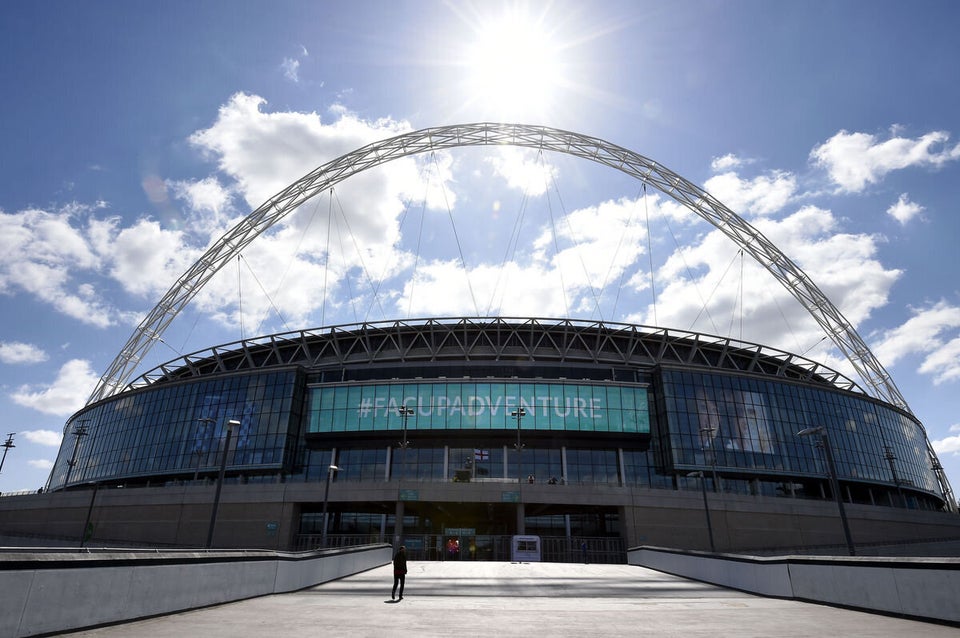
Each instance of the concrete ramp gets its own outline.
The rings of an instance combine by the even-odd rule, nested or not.
[[[958,636],[956,628],[800,602],[764,598],[693,581],[636,566],[541,563],[462,563],[410,562],[404,601],[391,601],[392,567],[385,566],[298,592],[265,597],[74,634],[78,636],[133,636],[145,638],[303,636],[377,636],[393,635],[425,637],[486,636],[503,637],[672,636],[713,638],[735,636],[822,637],[827,636]]]

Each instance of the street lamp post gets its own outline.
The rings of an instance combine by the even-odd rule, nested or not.
[[[511,416],[516,418],[517,426],[517,439],[515,446],[517,453],[518,483],[522,482],[521,461],[521,454],[524,446],[521,442],[520,438],[521,434],[521,420],[526,414],[525,408],[521,407],[511,412]]]
[[[339,471],[340,467],[330,464],[328,470],[324,495],[322,519],[321,544],[321,548],[325,548],[327,539],[327,515],[329,492],[331,480],[334,472]]]
[[[807,436],[819,434],[824,453],[826,459],[830,483],[837,504],[849,555],[855,556],[855,549],[839,487],[835,465],[826,428],[823,425],[804,429],[797,433],[798,436]]]
[[[93,531],[91,524],[91,520],[99,485],[100,484],[94,481],[91,497],[81,535],[80,543],[80,547],[84,547],[87,540],[88,540],[92,537]]]
[[[65,489],[68,487],[73,469],[76,464],[76,459],[78,452],[80,438],[89,434],[89,429],[86,424],[90,419],[81,419],[78,424],[74,426],[72,433],[75,438],[75,444],[71,459],[68,463],[68,468],[63,487]]]
[[[884,451],[884,458],[888,461],[894,482],[903,507],[906,508],[907,504],[906,499],[901,487],[901,482],[897,473],[895,463],[897,458],[890,446],[885,446]]]
[[[413,408],[401,405],[401,406],[397,408],[397,413],[402,417],[402,440],[398,444],[399,448],[403,451],[401,458],[401,470],[403,469],[406,461],[406,450],[410,444],[407,438],[407,419],[415,413]],[[398,478],[402,478],[402,470],[399,474]]]
[[[414,409],[406,406],[400,406],[397,410],[398,414],[402,417],[402,441],[398,442],[399,446],[405,450],[409,445],[409,441],[407,439],[407,423],[408,417],[412,416],[415,412]]]
[[[689,477],[699,477],[700,481],[702,495],[707,528],[710,548],[711,553],[716,551],[713,531],[705,484],[706,477],[703,471],[694,471],[686,475]]]
[[[710,460],[713,482],[713,491],[716,492],[720,491],[720,487],[718,477],[716,466],[716,453],[714,445],[715,440],[712,436],[717,429],[716,427],[700,427],[701,441],[701,448],[703,449],[702,441],[704,436],[710,437],[709,440],[710,456]]]
[[[206,548],[211,548],[218,514],[218,510],[225,473],[227,457],[229,450],[233,428],[241,425],[240,421],[236,420],[229,420],[227,423],[227,430],[224,448],[220,466],[211,516],[206,544]]]
[[[0,457],[0,472],[2,472],[2,468],[7,454],[10,449],[15,447],[13,440],[13,436],[17,433],[8,433],[7,440],[2,444],[3,450],[3,454],[1,459]]]

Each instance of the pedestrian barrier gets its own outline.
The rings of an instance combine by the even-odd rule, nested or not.
[[[21,550],[0,555],[0,636],[20,637],[42,635],[121,622],[277,593],[291,592],[378,567],[391,562],[391,547],[381,544],[344,549],[294,553],[253,550],[182,551],[166,550],[35,551]]]
[[[960,558],[923,558],[802,556],[761,557],[648,547],[638,547],[628,550],[628,563],[680,576],[761,595],[814,602],[960,625]]]

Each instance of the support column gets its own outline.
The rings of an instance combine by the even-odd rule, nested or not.
[[[403,533],[404,501],[398,500],[396,504],[395,517],[395,524],[393,545],[394,549],[398,548],[400,546]]]
[[[517,503],[517,527],[516,527],[518,535],[525,535],[525,508],[523,503]]]

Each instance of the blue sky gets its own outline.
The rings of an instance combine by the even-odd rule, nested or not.
[[[5,89],[0,150],[0,433],[17,432],[0,477],[0,492],[43,486],[68,416],[80,408],[139,320],[210,243],[273,193],[328,160],[378,139],[424,127],[492,120],[545,125],[593,135],[649,157],[704,187],[760,229],[815,280],[871,346],[927,429],[955,487],[960,487],[960,298],[956,281],[960,183],[960,42],[955,35],[960,9],[954,2],[425,2],[12,2],[0,3],[0,78]],[[631,321],[727,335],[803,353],[849,374],[850,368],[807,316],[762,270],[738,257],[736,246],[664,196],[616,173],[572,158],[466,148],[397,162],[346,181],[255,241],[201,292],[148,355],[140,372],[184,353],[258,334],[368,319],[495,313]]]

